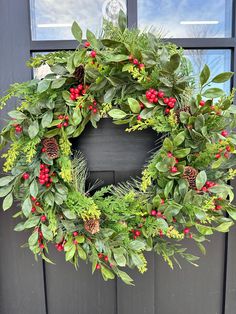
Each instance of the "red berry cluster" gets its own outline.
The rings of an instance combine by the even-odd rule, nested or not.
[[[77,87],[73,87],[69,89],[70,93],[70,99],[74,101],[78,99],[80,97],[86,94],[86,88],[84,88],[82,84],[79,84]]]
[[[110,261],[109,260],[108,256],[103,254],[104,253],[98,253],[98,257],[100,260],[104,260],[106,263]],[[101,269],[101,267],[100,263],[97,263],[96,268],[97,270]],[[110,268],[111,267],[114,265],[110,264]]]
[[[150,211],[152,212],[150,213],[151,215],[152,216],[164,219],[166,219],[166,215],[165,217],[159,209],[158,211],[154,209]]]
[[[16,134],[17,133],[22,133],[23,129],[20,124],[15,124],[13,125],[15,129]]]
[[[220,197],[216,199],[214,203],[215,207],[212,209],[217,211],[219,210],[222,210],[222,206],[217,202],[224,200]]]
[[[32,196],[31,199],[33,203],[33,205],[31,211],[33,213],[35,213],[37,209],[36,207],[40,207],[41,206],[40,202],[38,202],[36,198]]]
[[[165,108],[165,113],[168,114],[171,112],[169,111],[175,107],[176,100],[177,102],[176,98],[171,97],[169,98],[165,97],[163,100],[163,101],[167,106],[166,110]]]
[[[165,95],[163,91],[158,91],[152,88],[150,88],[150,89],[146,91],[146,99],[151,103],[156,103],[158,102],[158,98],[163,98]]]
[[[51,185],[51,184],[53,181],[49,174],[50,172],[50,168],[49,170],[48,165],[44,164],[40,164],[40,171],[38,179],[39,177],[39,182],[41,185],[45,185],[48,189]]]
[[[141,236],[141,231],[136,229],[132,229],[131,231],[133,235],[133,238],[136,239]]]
[[[193,237],[193,236],[190,232],[190,228],[186,228],[188,227],[184,228],[183,232],[185,236],[189,236],[190,239],[194,238]]]
[[[206,192],[208,192],[208,189],[212,187],[216,186],[216,183],[211,181],[207,181],[205,185],[201,188],[201,191]]]
[[[68,115],[64,116],[65,115],[60,115],[59,114],[58,119],[63,121],[57,125],[58,128],[62,128],[64,125],[64,127],[68,127],[69,125],[69,117]]]
[[[89,107],[89,110],[95,114],[98,112],[97,105],[97,101],[96,103],[95,99],[91,105],[89,105],[88,109]]]
[[[129,57],[129,61],[135,65],[139,67],[140,70],[145,68],[145,65],[143,63],[139,63],[138,59],[134,58],[131,54]]]
[[[59,243],[58,243],[55,245],[56,249],[60,252],[64,250],[64,246],[66,242],[64,239]]]
[[[38,233],[38,240],[39,248],[43,250],[45,247],[43,243],[43,235],[41,229],[38,227],[35,228],[35,229]]]

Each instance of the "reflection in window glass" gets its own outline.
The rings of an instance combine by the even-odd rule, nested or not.
[[[211,71],[211,77],[213,77],[221,72],[230,71],[231,65],[230,66],[231,55],[231,51],[229,50],[185,50],[185,56],[189,58],[191,62],[193,67],[193,72],[195,76],[196,74],[196,80],[197,78],[198,80],[200,71],[202,70],[206,63],[209,67]],[[227,92],[231,91],[230,90],[230,81],[220,84],[213,84],[210,86],[216,86],[223,89]]]
[[[162,32],[163,36],[181,38],[181,37],[194,38],[209,37],[207,38],[218,37],[231,37],[232,2],[232,0],[172,0],[168,1],[164,0],[160,0],[156,1],[152,0],[138,0],[138,26],[143,29],[152,27]]]
[[[71,0],[30,0],[31,20],[32,40],[66,40],[73,39],[71,32],[71,26],[73,21],[77,21],[81,27],[85,36],[87,27],[96,34],[98,35],[101,29],[102,19],[104,17],[115,22],[117,19],[120,9],[126,11],[125,0]]]

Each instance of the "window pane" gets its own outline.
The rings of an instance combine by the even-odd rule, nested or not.
[[[172,37],[179,38],[184,37],[188,38],[213,37],[231,37],[232,7],[232,0],[172,0],[168,1],[164,0],[160,0],[156,1],[152,0],[138,0],[138,24],[141,29],[152,27],[155,29],[160,31],[166,37]]]
[[[31,20],[32,40],[66,40],[73,39],[71,32],[71,26],[73,21],[77,21],[80,25],[83,31],[85,37],[87,27],[96,34],[98,35],[101,29],[102,19],[104,17],[111,20],[116,21],[120,10],[126,11],[125,0],[79,0],[30,0],[31,16]]]
[[[185,50],[185,55],[189,58],[192,63],[193,68],[193,72],[197,79],[199,78],[199,74],[200,72],[203,68],[206,63],[209,67],[211,71],[211,77],[213,77],[218,74],[222,72],[229,71],[231,70],[231,51],[229,50]],[[227,92],[231,91],[230,90],[230,81],[227,81],[227,82],[219,84],[214,84],[214,83],[210,86],[216,86],[223,89]]]

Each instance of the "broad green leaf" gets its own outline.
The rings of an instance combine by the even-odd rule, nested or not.
[[[226,208],[227,213],[228,211],[229,216],[235,220],[236,220],[236,209],[232,208]]]
[[[93,48],[94,47],[96,48],[98,46],[98,42],[95,35],[89,30],[87,29],[86,33],[86,37],[89,43],[90,42]]]
[[[118,25],[122,32],[124,32],[125,28],[126,30],[127,24],[127,18],[125,14],[122,10],[120,10],[118,18]]]
[[[126,273],[120,270],[119,269],[117,275],[118,273],[118,275],[121,279],[123,281],[128,285],[134,285],[133,283],[133,279]]]
[[[43,115],[41,123],[43,128],[45,128],[49,126],[52,122],[53,118],[53,113],[52,111],[48,111]]]
[[[220,232],[229,232],[229,228],[234,225],[233,221],[228,221],[230,222],[224,222],[219,225],[214,229]]]
[[[29,126],[28,130],[29,136],[32,140],[38,133],[39,131],[39,125],[37,120],[36,120]]]
[[[143,250],[145,247],[145,242],[140,240],[134,240],[130,242],[129,247],[131,249],[136,251]]]
[[[209,67],[205,64],[203,69],[200,74],[200,81],[202,87],[208,80],[210,76],[210,71]]]
[[[169,165],[165,162],[161,161],[163,162],[158,162],[156,165],[157,170],[161,172],[165,172],[169,171]]]
[[[27,116],[23,113],[17,110],[13,110],[13,111],[8,112],[8,115],[13,119],[19,120],[23,120],[27,118]]]
[[[114,257],[115,260],[118,265],[119,266],[124,267],[126,264],[126,259],[124,255],[124,250],[120,248],[115,248],[117,249],[113,249],[113,253]]]
[[[30,193],[33,197],[37,197],[38,193],[38,184],[36,180],[33,180],[31,184],[30,185]]]
[[[206,90],[205,90],[202,95],[207,98],[218,98],[224,96],[225,94],[224,90],[223,90],[219,88],[210,88]]]
[[[32,203],[30,197],[26,198],[22,205],[22,209],[23,213],[25,216],[26,217],[28,217],[31,211],[32,207]]]
[[[40,81],[39,81],[38,85],[37,90],[38,93],[42,93],[48,90],[50,86],[51,82],[51,80],[44,79]]]
[[[115,274],[113,272],[103,265],[101,265],[101,270],[104,280],[110,279],[114,279],[115,278]]]
[[[205,235],[209,235],[213,234],[212,228],[204,225],[196,224],[196,228],[201,234]]]
[[[127,114],[123,111],[119,109],[113,109],[108,112],[109,116],[110,116],[115,119],[121,119],[125,117],[126,117]]]
[[[2,207],[4,211],[5,211],[11,207],[13,203],[13,195],[14,194],[10,193],[4,198],[3,202]]]
[[[164,139],[163,146],[167,151],[172,152],[174,147],[173,146],[173,142],[167,137]]]
[[[67,194],[68,193],[68,189],[65,185],[58,183],[55,185],[57,191],[61,194]]]
[[[110,103],[113,99],[116,93],[117,88],[115,87],[111,87],[113,88],[108,89],[105,94],[104,97],[104,102],[106,103]]]
[[[205,171],[200,171],[202,172],[199,172],[196,178],[196,186],[199,191],[205,184],[207,180],[207,176]]]
[[[183,131],[179,133],[173,140],[174,145],[177,146],[181,145],[184,141],[185,139],[185,131]]]
[[[7,176],[0,178],[0,187],[3,187],[7,185],[16,178],[14,177],[16,176]]]
[[[175,54],[170,57],[170,62],[169,60],[168,65],[167,67],[169,72],[171,72],[171,73],[176,71],[180,64],[180,56],[179,54]]]
[[[44,224],[41,225],[41,230],[44,238],[49,241],[52,241],[53,239],[53,234],[49,227]]]
[[[168,220],[172,221],[172,218],[177,215],[180,211],[182,206],[177,206],[173,204],[169,205],[168,205],[164,212],[165,217],[166,215],[167,220]]]
[[[0,197],[4,197],[11,192],[12,188],[13,188],[11,184],[10,186],[7,186],[0,188]]]
[[[212,80],[212,82],[217,83],[222,83],[227,81],[232,77],[234,73],[232,72],[223,72],[223,73],[216,75]]]
[[[106,57],[106,61],[109,62],[119,62],[123,61],[128,60],[129,56],[128,58],[128,55],[119,54],[115,55],[108,55],[107,53]]]
[[[188,181],[184,179],[180,179],[178,182],[179,186],[179,192],[182,197],[184,197],[188,190]]]
[[[52,206],[54,205],[54,201],[55,199],[53,193],[50,191],[46,193],[45,192],[44,199],[47,205]]]
[[[29,229],[36,226],[39,222],[40,221],[40,217],[38,216],[35,216],[31,217],[27,220],[25,221],[24,226],[25,229]]]
[[[66,258],[65,256],[66,261],[67,261],[71,260],[74,256],[76,251],[76,245],[72,245],[69,251],[66,252]]]
[[[31,247],[35,245],[36,245],[36,244],[38,240],[38,232],[36,231],[34,231],[29,238],[28,241],[29,246]]]
[[[14,228],[14,231],[18,231],[17,232],[25,230],[24,222],[22,222],[18,223]]]
[[[177,158],[183,158],[185,157],[190,153],[191,149],[190,148],[186,148],[184,149],[180,149],[174,152],[174,156]]]
[[[82,31],[80,27],[77,22],[74,21],[72,25],[71,31],[75,39],[79,42],[83,41],[82,40]]]
[[[81,246],[77,246],[77,249],[79,257],[83,260],[86,260],[87,256],[85,251],[84,250]]]
[[[59,78],[55,80],[54,80],[51,85],[51,88],[54,89],[58,89],[62,87],[65,83],[66,82],[66,78]]]
[[[135,113],[139,113],[141,109],[139,102],[135,99],[132,98],[128,98],[128,103],[132,112]]]
[[[174,181],[172,180],[168,182],[165,187],[164,192],[165,197],[168,198],[168,196],[171,192],[174,184]]]

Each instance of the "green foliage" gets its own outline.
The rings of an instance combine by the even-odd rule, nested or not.
[[[202,243],[207,237],[215,232],[228,232],[236,219],[236,207],[232,203],[234,194],[227,181],[236,177],[235,167],[236,161],[235,152],[236,136],[234,132],[236,112],[233,102],[235,90],[229,95],[215,85],[230,80],[232,72],[220,73],[213,78],[209,67],[205,65],[199,76],[199,92],[195,94],[196,84],[193,78],[191,62],[183,55],[183,50],[150,33],[126,28],[126,16],[121,11],[117,26],[105,20],[102,36],[98,39],[89,29],[86,34],[90,47],[82,45],[82,30],[75,21],[72,26],[72,32],[79,44],[75,51],[61,51],[40,55],[30,59],[27,65],[36,68],[46,64],[52,70],[43,79],[12,85],[6,95],[0,99],[0,108],[4,107],[11,98],[17,98],[17,108],[8,112],[10,119],[2,129],[0,136],[0,148],[6,148],[2,157],[6,159],[2,170],[12,172],[0,179],[0,195],[3,199],[3,210],[8,210],[17,199],[21,209],[13,216],[23,219],[15,227],[15,231],[32,230],[27,244],[35,256],[39,255],[46,261],[52,263],[46,255],[49,241],[55,243],[58,250],[65,252],[65,259],[77,267],[80,259],[92,262],[92,272],[99,268],[105,281],[118,276],[127,284],[133,284],[132,279],[120,267],[136,268],[142,273],[148,268],[144,253],[153,250],[163,257],[171,268],[180,256],[194,265],[197,257],[188,253],[178,242],[189,237],[204,254],[205,249]],[[157,137],[156,150],[145,166],[141,177],[115,186],[104,187],[91,194],[92,188],[98,187],[99,181],[87,189],[88,170],[85,159],[80,153],[72,156],[71,139],[79,137],[89,122],[96,128],[100,118],[111,116],[114,123],[127,125],[127,132],[144,130],[150,128],[163,135]],[[88,229],[85,223],[91,223]]]

